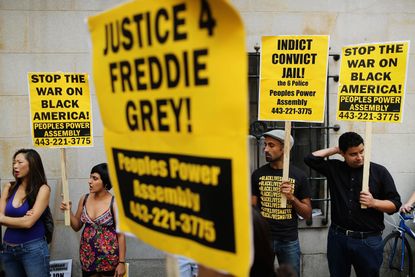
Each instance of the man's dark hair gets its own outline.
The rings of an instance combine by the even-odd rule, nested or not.
[[[349,149],[347,148],[359,146],[360,144],[364,144],[364,141],[362,137],[358,134],[354,132],[346,132],[339,137],[339,149],[344,153]]]

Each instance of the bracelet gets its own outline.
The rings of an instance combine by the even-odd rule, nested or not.
[[[127,263],[124,261],[119,261],[119,263],[123,264]]]

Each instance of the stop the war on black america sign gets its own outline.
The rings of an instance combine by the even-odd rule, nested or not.
[[[408,40],[395,42],[373,43],[345,46],[342,50],[340,74],[338,91],[337,120],[352,121],[381,122],[397,123],[403,120],[403,105],[406,86],[406,79],[408,62],[409,44]]]
[[[37,147],[70,147],[93,146],[92,127],[92,118],[89,87],[88,74],[82,73],[30,72],[28,75],[31,117],[31,124],[33,144]]]

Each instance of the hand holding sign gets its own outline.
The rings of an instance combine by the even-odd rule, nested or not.
[[[409,42],[390,42],[384,43],[363,44],[351,46],[347,46],[342,49],[342,58],[338,94],[338,99],[337,120],[358,121],[366,122],[365,151],[365,157],[363,170],[362,191],[369,192],[369,183],[371,152],[372,122],[401,122],[403,117],[403,103],[405,90],[407,62],[409,50]],[[361,208],[367,208],[363,203]]]
[[[268,36],[262,38],[261,69],[261,77],[259,103],[259,120],[285,121],[285,130],[286,138],[289,138],[291,131],[291,121],[310,121],[321,122],[324,120],[324,116],[328,47],[328,36]],[[284,144],[284,158],[283,181],[289,181],[289,157],[291,148],[289,144]],[[280,208],[286,208],[286,199],[285,195],[281,195]]]

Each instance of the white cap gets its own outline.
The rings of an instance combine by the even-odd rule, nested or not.
[[[270,137],[280,141],[280,142],[284,143],[285,139],[285,131],[281,130],[271,130],[273,131],[269,131],[263,134],[264,137]],[[292,148],[294,144],[294,140],[292,136],[290,134],[290,149]]]

